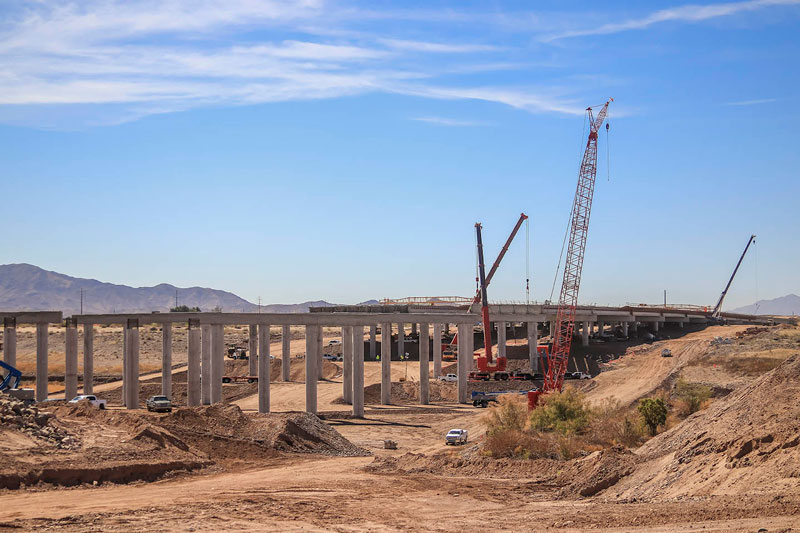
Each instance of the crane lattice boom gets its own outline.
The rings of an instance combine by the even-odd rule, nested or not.
[[[597,147],[598,131],[606,117],[608,106],[613,99],[608,100],[594,119],[591,107],[587,109],[589,120],[590,130],[580,169],[571,217],[570,232],[556,321],[555,336],[543,387],[544,392],[561,391],[568,362],[575,321],[575,316],[579,290],[597,169]]]

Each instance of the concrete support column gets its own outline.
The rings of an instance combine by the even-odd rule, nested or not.
[[[248,375],[253,376],[258,376],[258,357],[259,353],[258,342],[258,326],[252,323],[249,327],[249,335],[248,346],[249,362]]]
[[[128,329],[126,323],[123,323],[123,340],[122,363],[122,405],[125,406],[127,401],[126,388],[129,380],[128,375],[128,362],[129,358],[128,343]]]
[[[282,373],[282,380],[285,382],[289,382],[291,378],[291,330],[289,325],[283,325],[281,331],[282,335],[282,361],[281,365]]]
[[[433,376],[435,380],[441,375],[442,359],[442,324],[433,324]]]
[[[377,355],[376,337],[377,335],[377,325],[369,325],[369,342],[370,350],[369,355],[371,360],[375,360]]]
[[[420,404],[425,405],[429,404],[429,375],[430,369],[429,365],[430,359],[430,354],[429,323],[419,323],[419,339],[420,375],[419,379],[420,387]]]
[[[589,346],[589,336],[590,324],[587,320],[582,323],[582,328],[581,332],[582,336],[582,344],[585,348]]]
[[[411,334],[413,335],[417,335],[418,333],[418,324],[416,323],[412,323],[411,326]]]
[[[162,326],[162,394],[168,398],[172,398],[172,323],[164,323]]]
[[[93,324],[84,324],[83,329],[83,394],[93,394],[93,345],[94,329]]]
[[[13,317],[6,317],[4,321],[3,348],[4,352],[4,361],[10,365],[16,367],[16,349],[17,345],[16,338],[16,319]]]
[[[48,324],[36,324],[36,371],[35,394],[35,398],[37,402],[44,401],[48,396]]]
[[[599,321],[598,324],[598,335],[602,336],[605,332],[605,323],[601,321]]]
[[[315,326],[309,325],[305,327],[305,341],[306,345],[305,362],[306,412],[317,414],[317,377],[319,373],[316,363],[318,359],[315,353],[317,345],[317,329],[321,326]]]
[[[212,339],[211,348],[211,404],[222,402],[222,379],[224,372],[224,353],[225,349],[224,332],[224,326],[219,324],[211,326],[211,335]]]
[[[212,382],[211,361],[212,330],[210,325],[202,325],[201,330],[201,401],[203,405],[211,405],[211,386]]]
[[[472,324],[457,324],[457,331],[458,338],[457,342],[458,354],[457,353],[458,399],[459,403],[468,403],[467,377],[471,363],[472,355],[472,350],[467,346],[473,344],[467,340],[472,338]]]
[[[507,358],[506,349],[507,339],[506,330],[507,324],[504,322],[496,322],[497,332],[497,358]]]
[[[539,372],[538,338],[538,322],[527,322],[527,337],[529,349],[529,358],[530,372],[533,373]]]
[[[622,332],[625,337],[627,337],[629,334],[629,324],[627,321],[623,321],[625,322],[622,322]]]
[[[381,404],[386,405],[391,404],[391,332],[392,328],[391,323],[383,323],[381,327]]]
[[[405,347],[404,324],[399,322],[398,327],[398,357],[403,359],[405,352]]]
[[[323,380],[323,376],[324,358],[322,357],[323,353],[323,326],[319,326],[317,329],[317,344],[316,349],[318,376],[318,380]],[[363,335],[362,337],[362,346],[363,344]]]
[[[128,361],[128,381],[126,385],[126,400],[125,404],[127,409],[139,409],[139,364],[140,346],[139,323],[137,319],[128,319],[126,326],[127,330],[128,351],[127,349]]]
[[[637,334],[638,332],[638,322],[635,322],[635,320],[632,324],[632,330],[634,334]]]
[[[343,379],[343,399],[347,404],[352,404],[353,390],[353,373],[352,369],[353,361],[353,328],[350,326],[344,326],[342,329],[342,345]]]
[[[682,321],[678,322],[678,325],[680,329],[683,329],[684,327],[684,323],[685,322]]]
[[[66,320],[65,339],[65,399],[69,400],[73,398],[77,395],[78,383],[77,369],[78,363],[78,336],[77,323],[74,319],[70,318]]]
[[[554,340],[555,332],[555,321],[550,319],[549,324],[549,335],[551,338],[551,340]]]
[[[659,329],[659,323],[660,322],[656,321],[651,324],[653,324],[652,329],[653,329],[653,333],[658,333]]]
[[[187,406],[199,406],[201,402],[201,387],[200,374],[201,352],[201,331],[198,320],[194,319],[190,319],[188,323],[188,359],[187,382]]]
[[[270,410],[270,379],[271,375],[270,354],[270,326],[263,324],[258,326],[258,363],[257,367],[258,385],[258,413],[268,413]]]
[[[364,418],[364,344],[363,340],[364,336],[364,326],[355,326],[353,329],[353,343],[354,347],[353,360],[353,377],[352,381],[353,385],[353,395],[352,408],[353,416],[357,418]]]

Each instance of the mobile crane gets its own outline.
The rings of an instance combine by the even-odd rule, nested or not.
[[[592,107],[587,108],[589,127],[589,133],[581,165],[571,214],[569,238],[557,313],[553,347],[548,358],[547,372],[544,376],[543,393],[561,391],[568,363],[575,322],[575,318],[589,223],[597,169],[597,153],[598,131],[606,117],[609,105],[614,99],[610,98],[603,106],[594,119]],[[539,394],[531,393],[529,397],[529,407],[535,406]]]
[[[485,278],[485,285],[488,286],[497,270],[501,262],[522,225],[529,218],[525,213],[521,213],[519,218],[513,229],[502,248]],[[443,360],[453,360],[457,346],[457,332],[450,342],[442,345],[443,353]],[[482,294],[482,290],[480,284],[469,308],[481,301]],[[478,232],[481,230],[478,229],[479,224],[475,225]],[[478,262],[483,263],[482,258]],[[482,244],[481,246],[481,254],[482,252]],[[448,358],[450,355],[452,359]]]
[[[723,302],[738,270],[751,244],[755,242],[756,237],[753,233],[750,237],[742,253],[728,282],[711,314],[711,317],[718,320],[720,317]]]

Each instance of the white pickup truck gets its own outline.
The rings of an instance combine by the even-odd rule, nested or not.
[[[440,375],[438,378],[439,381],[452,382],[457,382],[458,380],[457,374],[449,373],[450,374]]]
[[[468,431],[465,429],[452,429],[445,435],[445,445],[463,445],[467,443],[468,437]]]
[[[100,409],[106,409],[107,401],[103,399],[99,399],[94,395],[79,395],[69,401],[70,404],[77,403],[83,401],[87,401]]]

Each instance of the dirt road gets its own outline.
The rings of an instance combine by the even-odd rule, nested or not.
[[[691,333],[679,338],[656,342],[651,345],[642,345],[629,351],[625,356],[614,361],[612,369],[603,372],[593,379],[593,383],[587,394],[588,398],[597,402],[614,397],[625,405],[629,404],[657,389],[673,373],[685,367],[705,353],[710,340],[717,336],[731,336],[737,331],[745,330],[748,326],[713,326],[700,331]],[[661,353],[664,348],[670,349],[673,357],[662,357]]]

